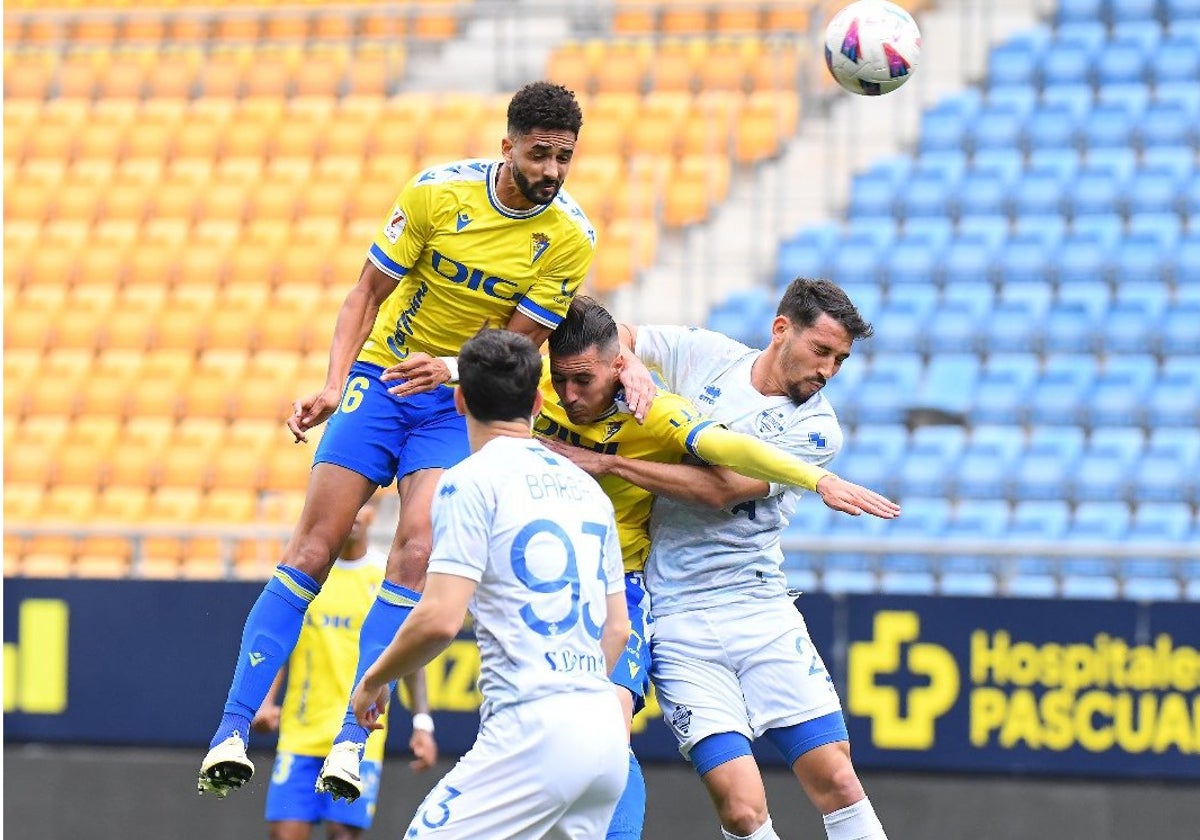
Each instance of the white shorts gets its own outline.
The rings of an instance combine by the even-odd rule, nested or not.
[[[475,744],[427,795],[406,832],[405,838],[531,839],[586,840],[603,838],[628,776],[628,745],[622,711],[613,690],[563,693],[500,709],[483,722]]]
[[[754,740],[770,729],[795,725],[841,710],[840,702],[830,676],[809,635],[804,619],[791,601],[783,599],[747,599],[731,604],[657,617],[652,648],[652,678],[664,716],[680,743],[680,751],[687,759],[694,744],[712,735],[734,731]]]

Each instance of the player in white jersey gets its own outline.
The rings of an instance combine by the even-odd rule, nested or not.
[[[407,831],[406,838],[603,838],[627,777],[627,745],[622,714],[608,678],[629,637],[624,578],[612,504],[594,479],[531,437],[531,418],[540,408],[541,356],[528,338],[505,330],[486,330],[464,344],[459,355],[460,386],[454,400],[466,416],[471,455],[441,476],[433,505],[434,538],[426,585],[421,601],[355,689],[351,704],[359,724],[372,729],[387,700],[389,682],[425,666],[457,635],[468,607],[474,617],[481,658],[481,726],[475,745],[426,797]]]
[[[750,749],[752,740],[764,736],[778,748],[824,819],[829,840],[882,840],[886,837],[851,763],[846,726],[831,679],[786,588],[779,538],[801,491],[740,476],[725,468],[629,460],[619,458],[619,475],[656,494],[646,579],[656,620],[651,672],[665,716],[714,801],[725,838],[776,839],[760,774]],[[828,281],[797,279],[786,290],[773,323],[770,346],[759,352],[714,332],[677,327],[622,327],[623,338],[650,367],[659,369],[669,390],[684,396],[732,430],[753,434],[819,466],[829,462],[843,443],[835,413],[819,389],[837,373],[855,341],[872,333],[844,291]],[[862,510],[889,518],[900,511],[893,510]]]

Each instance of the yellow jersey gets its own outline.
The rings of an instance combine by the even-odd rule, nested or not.
[[[717,424],[700,413],[690,401],[680,396],[659,390],[643,423],[639,424],[620,397],[608,413],[591,424],[577,425],[570,421],[551,383],[548,358],[544,363],[540,387],[544,406],[532,425],[534,434],[546,438],[554,438],[599,452],[664,463],[679,463],[686,453],[701,458],[694,446],[702,431]],[[625,572],[640,572],[644,570],[650,544],[648,528],[653,500],[651,492],[615,476],[607,475],[596,479],[613,503]]]
[[[516,310],[551,330],[559,325],[594,256],[595,231],[582,210],[562,189],[551,204],[520,211],[502,206],[495,193],[500,161],[466,160],[428,169],[414,177],[402,190],[369,251],[368,259],[381,271],[400,283],[380,308],[372,330],[358,358],[387,368],[416,351],[436,356],[456,355],[464,342],[484,326],[505,327]]]
[[[326,756],[342,723],[356,668],[362,622],[376,597],[385,572],[386,555],[371,548],[364,557],[354,561],[337,560],[320,592],[307,609],[297,644],[288,661],[287,687],[280,718],[278,750],[299,755]],[[364,757],[377,761],[383,758],[386,733],[386,729],[370,733]],[[380,719],[386,725],[389,714]]]

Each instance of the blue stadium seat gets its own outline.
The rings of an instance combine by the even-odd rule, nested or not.
[[[1088,307],[1076,302],[1055,302],[1047,311],[1037,328],[1035,345],[1041,352],[1060,353],[1084,353],[1093,351],[1098,330],[1098,320]]]
[[[1082,21],[1074,21],[1064,22],[1055,29],[1049,47],[1068,45],[1085,47],[1093,56],[1109,39],[1109,33],[1107,25],[1101,20],[1097,19]]]
[[[801,275],[816,277],[825,276],[828,258],[836,246],[841,234],[840,225],[831,224],[809,225],[782,241],[778,255],[776,280],[778,284],[784,284]]]
[[[1074,180],[1066,191],[1065,201],[1066,209],[1073,215],[1080,215],[1096,213],[1113,213],[1118,209],[1122,196],[1124,184],[1114,177],[1114,173],[1106,168],[1095,167],[1089,164],[1081,168]]]
[[[1149,105],[1137,124],[1135,131],[1136,142],[1144,150],[1160,147],[1186,147],[1194,141],[1196,132],[1194,117],[1183,104],[1175,102],[1156,102]]]
[[[919,144],[920,154],[941,150],[958,151],[965,147],[968,123],[972,115],[966,114],[957,107],[940,104],[925,111],[922,115]]]
[[[1035,109],[1038,99],[1038,93],[1036,87],[1029,85],[993,85],[989,87],[987,94],[987,105],[994,107],[1002,107],[1014,109],[1026,117]]]
[[[1000,288],[1002,293],[1010,284],[1026,282],[1047,284],[1051,276],[1051,268],[1050,261],[1052,244],[1047,242],[1040,235],[1022,232],[1012,235],[1000,250],[998,255]],[[1026,349],[1024,348],[1006,348],[1010,349]]]
[[[1168,309],[1162,319],[1158,345],[1159,351],[1165,355],[1200,354],[1200,302],[1178,302]]]
[[[1180,597],[1183,583],[1183,565],[1177,560],[1146,554],[1121,560],[1119,564],[1123,598],[1155,600],[1172,600]],[[1192,528],[1191,508],[1183,502],[1147,502],[1138,504],[1125,537],[1127,544],[1185,543]]]
[[[1088,151],[1104,148],[1113,148],[1126,149],[1133,145],[1136,116],[1129,113],[1123,105],[1115,104],[1097,104],[1085,118],[1080,129],[1080,141]]]
[[[881,532],[881,541],[885,546],[890,539],[916,538],[921,539],[933,539],[939,536],[949,517],[950,502],[940,496],[926,498],[907,494],[901,501],[903,513],[899,518],[889,523]],[[931,557],[921,554],[899,552],[884,554],[881,558],[881,584],[885,592],[900,594],[931,594],[935,591],[936,563]]]
[[[1002,537],[1006,530],[1009,518],[1008,504],[999,500],[958,500],[950,520],[943,529],[942,535],[947,541],[962,540],[993,542]],[[966,554],[944,556],[940,562],[939,594],[962,596],[968,595],[990,596],[998,593],[997,557],[987,555]]]
[[[1023,354],[995,353],[989,356],[987,366],[980,372],[970,404],[969,413],[972,423],[997,424],[1016,424],[1020,421],[1037,373],[1036,356]]]
[[[1164,168],[1153,169],[1145,168],[1135,174],[1123,191],[1124,196],[1123,209],[1126,214],[1147,213],[1175,212],[1180,191],[1180,182],[1174,173]]]
[[[1107,353],[1139,353],[1153,347],[1163,309],[1162,305],[1150,300],[1126,300],[1115,302],[1108,311],[1100,335],[1100,350]]]
[[[1010,212],[1015,216],[1034,214],[1057,214],[1063,212],[1063,204],[1064,182],[1053,171],[1030,169],[1014,185],[1011,196]]]
[[[1127,495],[1128,476],[1135,459],[1131,451],[1123,445],[1098,443],[1090,444],[1076,464],[1070,481],[1069,498],[1074,502],[1095,501],[1123,501]]]
[[[1133,20],[1124,20],[1114,23],[1111,32],[1111,36],[1114,41],[1133,43],[1139,46],[1148,58],[1154,56],[1165,33],[1163,27],[1157,19],[1135,19]]]
[[[990,288],[984,300],[943,300],[926,323],[919,348],[931,354],[936,362],[939,355],[977,351],[980,346],[979,335],[980,325],[984,318],[984,311],[991,309],[986,303],[990,298]],[[939,400],[948,410],[960,411],[966,408],[967,392],[952,394],[943,390]],[[978,283],[967,283],[966,286],[978,286]],[[969,385],[974,386],[973,376]]]
[[[881,216],[891,214],[894,209],[898,185],[887,177],[872,171],[853,175],[848,213],[852,216]]]
[[[963,216],[975,216],[1004,215],[1007,211],[1008,182],[996,174],[971,172],[961,182],[956,191],[954,203],[956,215]]]
[[[903,218],[938,216],[948,215],[951,201],[957,182],[957,178],[941,171],[916,171],[897,193],[895,203],[896,213]]]
[[[1147,146],[1142,151],[1142,166],[1148,170],[1157,170],[1161,169],[1169,172],[1182,182],[1190,180],[1196,168],[1195,154],[1190,146],[1183,144]]]
[[[1006,497],[1008,479],[1015,460],[1022,444],[1022,437],[1018,431],[1012,431],[1009,440],[978,440],[974,437],[965,447],[959,458],[952,490],[959,499],[1001,500]]]
[[[1128,370],[1105,370],[1098,374],[1087,395],[1082,410],[1081,422],[1090,427],[1131,425],[1139,422],[1154,375],[1151,371],[1144,374]]]
[[[1046,282],[1038,280],[1028,280],[1024,281],[1013,281],[1002,284],[999,289],[999,301],[1003,303],[1015,303],[1023,305],[1033,311],[1035,317],[1040,319],[1049,308],[1053,300],[1053,286]]]
[[[971,162],[971,172],[978,174],[986,174],[998,176],[1007,184],[1011,185],[1022,175],[1024,168],[1024,155],[1020,148],[1010,147],[996,147],[982,150],[973,155]]]
[[[1123,280],[1115,285],[1114,304],[1130,302],[1142,303],[1157,311],[1161,312],[1167,304],[1169,299],[1169,286],[1160,280],[1155,279],[1147,280],[1134,280]]]
[[[1089,171],[1108,171],[1112,177],[1123,185],[1131,179],[1138,165],[1137,150],[1131,145],[1088,149],[1085,158],[1085,164]]]
[[[1055,174],[1061,183],[1065,184],[1070,182],[1077,174],[1082,164],[1080,153],[1075,148],[1041,148],[1031,149],[1028,156],[1028,172],[1047,172]]]
[[[1200,372],[1173,367],[1169,364],[1177,359],[1169,359],[1157,381],[1153,384],[1146,399],[1144,423],[1151,428],[1163,426],[1200,426]],[[1196,362],[1197,358],[1192,356],[1189,361]]]
[[[858,427],[854,434],[847,436],[847,440],[833,465],[834,469],[856,483],[887,493],[893,492],[896,486],[896,471],[907,441],[906,432],[903,426],[864,426]],[[895,430],[899,433],[896,439],[868,433],[873,429]]]
[[[828,272],[831,279],[838,283],[849,282],[867,282],[881,279],[881,250],[873,247],[849,245],[844,242],[835,248],[829,259]]]
[[[768,329],[776,305],[765,290],[756,288],[731,293],[727,299],[713,308],[710,312],[706,326],[710,329],[723,333],[752,347],[764,347],[769,338]]]
[[[1014,500],[1052,500],[1068,498],[1071,478],[1080,455],[1072,448],[1049,440],[1038,442],[1030,442],[1016,463],[1008,492],[1010,498]]]
[[[840,284],[842,289],[854,304],[864,318],[869,321],[875,320],[882,305],[883,291],[883,285],[870,281],[862,282],[848,282]],[[841,376],[847,370],[843,368]]]
[[[887,283],[891,286],[898,284],[919,284],[930,285],[934,283],[937,266],[940,260],[941,249],[934,238],[911,234],[906,230],[897,240],[884,258],[882,266]]]
[[[1126,22],[1134,21],[1157,20],[1159,0],[1109,0],[1109,22],[1115,25]]]
[[[1187,215],[1196,225],[1194,220],[1200,219],[1200,178],[1193,177],[1182,188],[1179,201],[1181,212]],[[1193,280],[1197,275],[1192,275]]]
[[[943,352],[932,351],[916,396],[915,405],[960,414],[966,412],[980,372],[980,361],[976,354],[947,350]],[[955,312],[944,305],[935,314],[930,323],[956,318],[966,321],[970,316],[970,311]]]
[[[1192,21],[1200,19],[1200,0],[1162,0],[1163,6],[1163,18],[1169,22]]]
[[[1151,427],[1148,434],[1145,455],[1172,458],[1187,466],[1200,465],[1200,428],[1191,428]],[[1190,363],[1198,363],[1200,359],[1191,359]]]
[[[1148,106],[1152,98],[1149,87],[1141,82],[1136,83],[1117,83],[1101,86],[1097,91],[1095,104],[1109,106],[1116,106],[1124,109],[1128,113],[1136,118],[1140,118]]]
[[[1060,26],[1064,24],[1083,23],[1090,23],[1100,19],[1103,11],[1103,0],[1061,0],[1058,4],[1057,22]]]
[[[1043,371],[1035,381],[1030,392],[1025,418],[1028,423],[1052,425],[1073,424],[1077,422],[1080,406],[1095,376],[1095,357],[1078,355],[1049,358]]]
[[[1157,87],[1174,84],[1187,84],[1194,85],[1200,82],[1200,55],[1196,42],[1192,39],[1171,34],[1162,41],[1158,49],[1161,56],[1169,56],[1170,60],[1151,61],[1148,66],[1148,73],[1151,81]]]
[[[1178,213],[1167,210],[1130,213],[1126,227],[1129,236],[1149,236],[1154,238],[1165,251],[1173,249],[1183,236],[1183,221]]]
[[[1070,511],[1067,503],[1061,499],[1028,502],[1018,501],[1014,507],[1006,535],[1012,543],[1058,540],[1064,534],[1070,519]],[[1032,597],[1049,597],[1057,594],[1059,586],[1056,565],[1053,561],[1043,556],[1020,554],[1013,558],[1011,574],[1006,576],[1005,591],[1010,595]]]
[[[1031,154],[1043,149],[1074,150],[1077,146],[1082,118],[1071,105],[1063,103],[1045,103],[1033,112],[1025,122],[1023,134],[1024,147]]]
[[[1019,146],[1026,117],[1018,108],[1011,105],[989,105],[984,106],[967,127],[966,136],[967,147],[977,153],[983,149],[1015,148]]]
[[[1086,278],[1067,281],[1058,286],[1055,298],[1057,303],[1077,305],[1087,309],[1090,314],[1097,317],[1103,315],[1110,305],[1110,293],[1109,284],[1101,278]]]
[[[1077,217],[1073,223],[1075,229],[1065,236],[1052,262],[1053,275],[1059,284],[1088,279],[1107,278],[1111,270],[1115,245],[1115,236],[1097,232],[1110,222],[1120,224],[1119,217],[1107,216],[1099,217]]]
[[[1116,563],[1109,556],[1071,556],[1062,561],[1062,594],[1066,597],[1099,598],[1115,598],[1119,591]],[[1122,540],[1128,527],[1130,516],[1128,506],[1122,502],[1084,502],[1077,507],[1065,536],[1068,541],[1082,543],[1107,543]]]
[[[1139,458],[1145,450],[1146,444],[1145,435],[1140,427],[1105,427],[1092,430],[1088,436],[1087,449],[1113,448],[1127,454],[1132,458]]]
[[[906,411],[915,392],[918,381],[921,362],[919,357],[895,355],[883,366],[874,366],[864,374],[856,393],[854,408],[857,422],[890,424],[904,422]],[[881,324],[892,324],[887,315],[881,315]]]
[[[1109,85],[1143,84],[1146,76],[1147,54],[1141,43],[1114,39],[1104,46],[1094,60],[1094,79],[1096,84],[1102,88]]]
[[[1027,302],[1019,301],[998,301],[991,314],[984,322],[983,344],[986,353],[1025,352],[1033,349],[1041,314]]]
[[[991,293],[990,284],[992,269],[998,248],[991,244],[986,235],[965,233],[961,233],[950,242],[942,256],[939,281],[945,289],[959,287],[978,290],[981,294],[986,286],[989,309]]]
[[[1094,53],[1091,47],[1081,44],[1062,43],[1056,39],[1041,56],[1037,76],[1040,86],[1047,88],[1053,85],[1090,85]]]
[[[1022,86],[1029,89],[1034,89],[1041,48],[1027,40],[1015,39],[993,48],[989,53],[987,72],[988,83],[991,88],[1006,86]]]

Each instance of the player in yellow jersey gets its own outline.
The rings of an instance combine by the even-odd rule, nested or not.
[[[615,321],[603,307],[585,295],[574,298],[562,324],[549,338],[550,353],[541,385],[543,405],[533,429],[551,448],[569,455],[559,444],[631,459],[678,463],[688,455],[760,480],[798,486],[819,492],[829,506],[852,514],[863,510],[890,518],[896,507],[878,494],[843,480],[753,436],[731,431],[703,415],[689,399],[659,391],[642,424],[637,423],[623,400],[618,374],[623,363]],[[650,492],[614,475],[600,475],[597,480],[613,502],[626,575],[626,595],[632,630],[628,647],[611,675],[629,723],[642,705],[649,682],[650,601],[642,576],[649,549],[649,523],[653,498]],[[610,840],[640,838],[645,806],[645,786],[636,760],[631,751],[629,781],[607,836]]]
[[[508,135],[501,140],[502,159],[463,161],[426,170],[409,181],[386,216],[358,280],[338,313],[324,388],[299,402],[288,424],[298,443],[306,440],[309,429],[330,420],[315,456],[303,510],[280,564],[248,616],[227,701],[200,770],[197,788],[223,796],[245,783],[254,772],[246,753],[248,725],[294,645],[307,607],[319,591],[358,510],[377,488],[397,480],[402,512],[383,585],[360,633],[358,676],[376,658],[420,597],[431,543],[430,503],[440,474],[469,454],[464,421],[454,408],[452,382],[457,349],[484,324],[505,327],[541,344],[559,323],[593,258],[594,232],[585,215],[563,188],[583,118],[572,93],[557,85],[536,81],[516,92],[508,106]],[[352,798],[362,793],[356,768],[367,734],[349,713],[335,740],[322,784],[336,794]],[[639,381],[626,377],[635,410],[654,395],[651,381],[643,366]]]
[[[376,505],[370,502],[359,510],[350,534],[320,593],[306,613],[304,627],[288,663],[280,672],[251,726],[257,732],[279,731],[277,754],[265,801],[270,840],[309,840],[314,825],[324,821],[328,840],[356,840],[371,824],[375,813],[387,726],[369,736],[362,764],[364,795],[352,803],[340,802],[314,789],[318,771],[341,721],[341,701],[350,689],[358,646],[357,631],[376,594],[385,572],[386,555],[370,545],[369,532],[376,515]],[[415,770],[426,770],[438,759],[422,670],[405,678],[414,713],[410,746],[416,758],[409,765]],[[281,706],[276,699],[287,675],[287,690]]]

